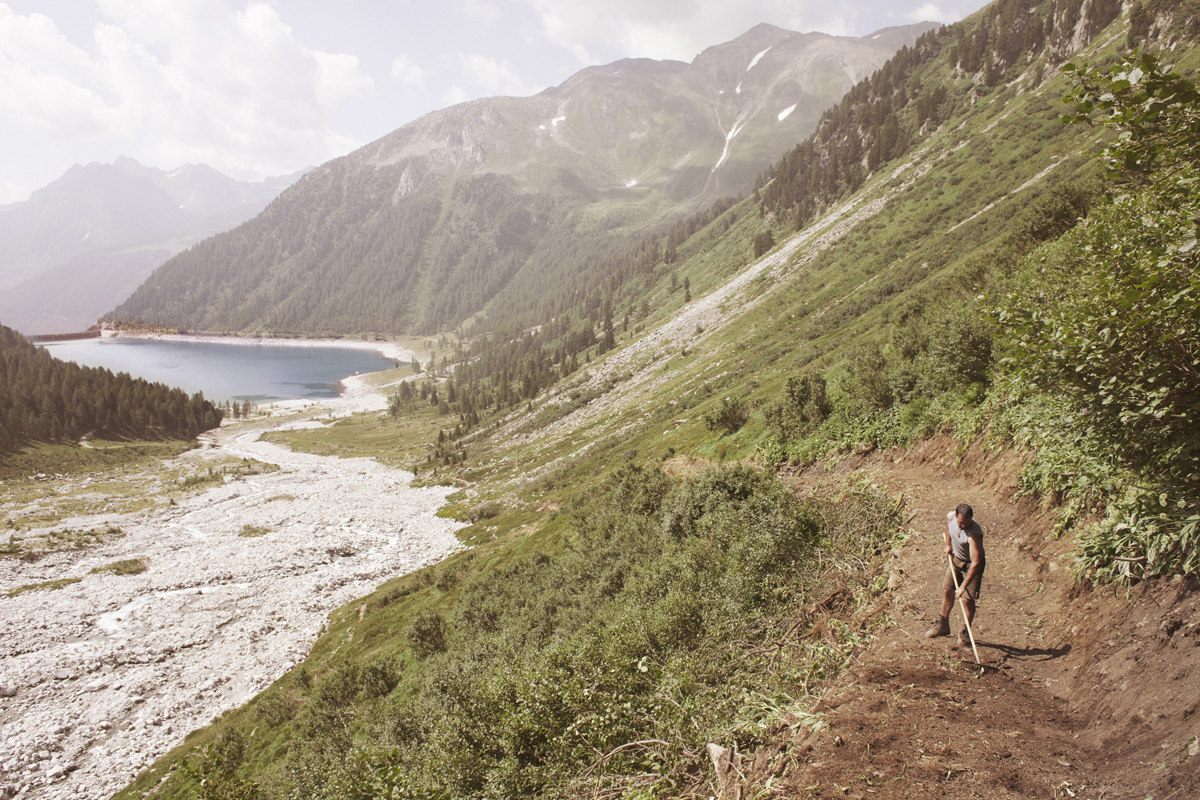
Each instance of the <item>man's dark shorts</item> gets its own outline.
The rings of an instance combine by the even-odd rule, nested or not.
[[[956,587],[955,581],[961,585],[970,566],[970,562],[965,562],[951,555],[951,560],[954,565],[953,571],[948,565],[942,591],[954,592]],[[967,590],[970,597],[978,601],[980,596],[981,582],[986,566],[986,560],[984,560]]]

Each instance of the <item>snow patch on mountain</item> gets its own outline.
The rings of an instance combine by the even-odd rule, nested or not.
[[[749,64],[746,69],[748,73],[771,48],[772,47],[768,47],[768,48],[756,54]]]
[[[733,139],[744,127],[744,121],[739,120],[727,134],[725,146],[722,154],[716,165],[710,170],[714,172],[719,168],[727,157],[730,149],[730,145]]]
[[[781,111],[777,116],[778,120],[782,121],[788,117],[796,108],[796,104],[794,104]]]

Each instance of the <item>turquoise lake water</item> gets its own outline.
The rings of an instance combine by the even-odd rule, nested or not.
[[[320,399],[338,397],[343,389],[339,382],[344,377],[396,367],[396,361],[372,350],[332,346],[259,345],[213,341],[180,341],[110,338],[43,344],[54,357],[87,366],[100,367],[180,388],[191,394],[202,390],[206,398],[216,401],[234,400],[260,403],[289,399]]]

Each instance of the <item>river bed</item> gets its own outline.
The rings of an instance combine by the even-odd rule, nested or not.
[[[367,593],[386,580],[437,561],[459,548],[456,522],[434,516],[450,488],[411,488],[411,473],[383,466],[370,459],[342,459],[297,453],[257,439],[272,423],[227,427],[211,435],[208,446],[182,455],[182,459],[248,458],[281,466],[278,472],[245,476],[180,499],[176,506],[152,512],[73,518],[64,525],[77,530],[115,524],[125,535],[85,549],[50,553],[31,563],[15,558],[0,559],[0,692],[0,741],[0,793],[31,798],[109,798],[147,765],[226,710],[244,704],[305,657],[333,609]],[[361,390],[316,411],[339,413],[378,407],[387,401]],[[93,568],[136,557],[148,566],[140,574],[91,573]],[[32,591],[7,598],[8,589],[62,578],[82,579],[61,589]],[[248,527],[270,531],[260,536],[240,536]]]

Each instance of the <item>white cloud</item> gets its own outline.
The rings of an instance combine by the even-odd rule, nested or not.
[[[490,24],[500,22],[502,18],[501,9],[492,3],[481,0],[465,0],[462,7],[462,14],[476,23],[485,23]]]
[[[421,67],[412,62],[410,58],[404,54],[395,58],[392,63],[391,70],[392,77],[405,84],[416,85],[420,84],[424,77],[424,73]]]
[[[97,90],[102,83],[94,79],[87,54],[67,41],[50,19],[39,14],[17,15],[6,5],[0,5],[0,119],[5,127],[33,129],[48,137],[70,140],[86,136],[96,129],[105,129],[121,123],[120,114],[110,108]]]
[[[370,76],[360,70],[358,57],[350,54],[333,54],[315,51],[312,55],[318,63],[319,73],[316,85],[316,100],[323,106],[332,106],[346,100],[369,95],[375,86]]]
[[[914,22],[927,21],[934,21],[948,24],[959,21],[963,16],[955,10],[944,10],[938,5],[931,3],[925,3],[904,15],[907,19]]]
[[[88,52],[69,42],[49,18],[36,14],[22,16],[0,3],[0,128],[36,129],[55,142],[123,138],[122,151],[157,166],[175,166],[188,161],[202,161],[242,179],[289,171],[304,163],[319,163],[359,144],[328,129],[335,107],[372,93],[373,83],[354,55],[324,52],[304,46],[271,6],[258,2],[237,10],[230,0],[175,0],[149,3],[142,0],[98,0],[102,21],[93,27],[94,51]]]
[[[501,61],[482,55],[460,55],[464,73],[470,81],[492,95],[527,96],[537,93],[541,88],[527,83],[519,76],[514,66],[507,61]]]
[[[465,102],[472,97],[461,87],[457,85],[452,85],[442,94],[442,101],[445,106],[450,106]]]
[[[821,31],[837,35],[850,35],[857,21],[857,12],[850,4],[831,4],[814,0],[746,0],[737,4],[725,0],[516,0],[530,8],[539,16],[544,33],[552,41],[571,50],[585,64],[617,55],[690,61],[706,47],[733,39],[763,21],[788,29],[800,31]]]

